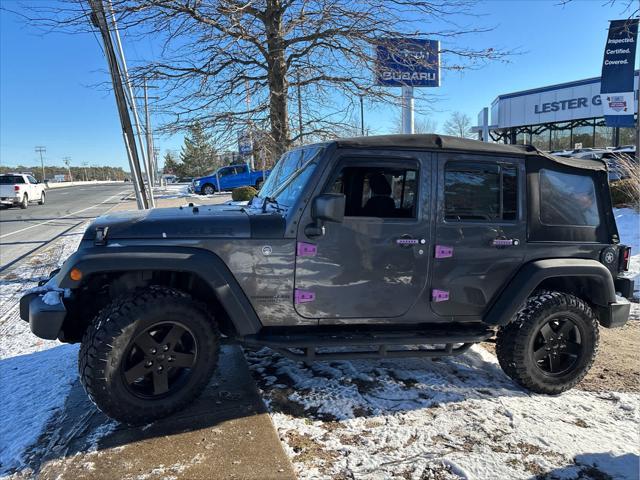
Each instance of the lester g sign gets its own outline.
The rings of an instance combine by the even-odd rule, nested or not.
[[[440,86],[440,72],[439,41],[423,39],[395,38],[380,39],[376,49],[376,85],[383,86],[436,87]]]

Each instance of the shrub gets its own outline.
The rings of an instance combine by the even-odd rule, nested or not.
[[[629,206],[637,208],[638,202],[638,198],[636,198],[634,194],[635,186],[633,180],[629,179],[625,179],[611,182],[610,186],[612,203],[614,207],[624,207]]]
[[[235,188],[232,192],[232,201],[249,201],[257,195],[257,191],[254,187],[248,186],[244,187]]]
[[[638,161],[629,156],[623,154],[615,155],[614,159],[609,165],[613,164],[615,170],[619,173],[622,178],[621,180],[613,181],[610,185],[612,202],[615,207],[628,206],[638,210],[640,207],[640,165]]]

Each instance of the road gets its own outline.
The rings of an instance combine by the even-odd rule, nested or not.
[[[44,245],[64,235],[79,225],[105,213],[119,203],[126,196],[132,192],[131,184],[112,184],[86,185],[47,190],[46,205],[31,204],[26,210],[15,207],[7,208],[3,207],[0,211],[0,272],[25,258]]]

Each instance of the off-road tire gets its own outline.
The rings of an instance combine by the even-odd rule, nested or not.
[[[135,425],[146,424],[184,408],[203,392],[217,365],[220,341],[217,325],[203,304],[198,303],[185,293],[165,287],[151,287],[138,290],[115,300],[98,314],[85,333],[79,353],[79,372],[81,381],[91,401],[108,416],[124,423]],[[184,386],[169,396],[159,399],[139,398],[128,390],[122,372],[124,357],[135,337],[161,319],[179,317],[180,322],[188,326],[194,334],[198,351],[194,365]]]
[[[211,195],[216,193],[216,188],[214,185],[207,183],[202,187],[201,191],[203,195]],[[211,191],[209,192],[211,193],[207,193],[207,190]]]
[[[496,353],[499,363],[506,374],[520,385],[534,392],[555,395],[570,389],[580,382],[588,372],[596,357],[599,341],[598,321],[591,307],[584,301],[576,296],[556,291],[536,291],[516,315],[513,321],[498,331],[496,342]],[[534,338],[540,328],[552,315],[561,313],[569,315],[580,333],[582,342],[582,350],[575,363],[570,370],[559,376],[553,376],[540,369],[533,358],[532,353]]]
[[[23,196],[21,203],[19,205],[21,209],[27,209],[29,205],[29,202],[28,195],[25,193]]]
[[[45,196],[44,190],[41,194],[41,197],[39,201],[38,202],[39,205],[44,205],[45,203]]]

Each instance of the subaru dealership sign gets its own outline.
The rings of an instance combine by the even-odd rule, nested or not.
[[[601,81],[601,98],[606,125],[620,127],[634,127],[634,70],[638,28],[638,19],[611,21],[604,54]]]
[[[397,38],[385,38],[376,47],[376,85],[383,86],[400,87],[404,86],[415,87],[440,87],[440,70],[439,41],[423,39]]]

